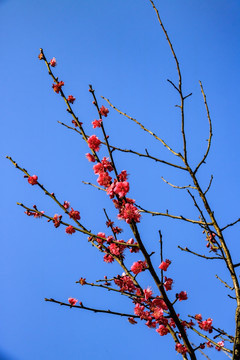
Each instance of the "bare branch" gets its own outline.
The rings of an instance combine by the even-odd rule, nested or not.
[[[209,134],[207,150],[206,150],[205,154],[200,162],[197,166],[195,170],[194,169],[194,173],[195,175],[201,165],[204,164],[210,150],[212,137],[213,133],[212,132],[212,124],[209,110],[206,97],[201,81],[199,81],[200,87],[201,87],[201,91],[203,96],[205,106],[207,113],[207,115],[209,123]]]
[[[157,162],[160,162],[167,165],[183,170],[187,170],[186,168],[179,165],[174,164],[160,159],[150,155],[149,154],[146,150],[146,154],[140,153],[130,149],[124,149],[110,145],[110,148],[113,150],[117,150],[117,151],[129,153],[137,155],[140,157],[145,157],[153,160]],[[106,145],[105,141],[104,143],[103,141],[102,144]]]
[[[85,185],[90,185],[98,189],[99,190],[105,191],[107,190],[101,187],[96,185],[89,182],[82,181],[82,183],[87,184]]]
[[[195,198],[188,189],[187,191],[188,193],[191,197],[193,201],[195,206],[198,210],[205,226],[207,226],[207,227],[210,233],[212,231],[209,228],[209,226],[202,211],[197,203]]]
[[[240,218],[238,219],[232,223],[229,224],[222,228],[221,231],[225,230],[226,229],[231,226],[233,226],[240,221]]]
[[[162,177],[161,177],[163,181],[169,185],[174,188],[181,189],[185,189],[190,188],[196,190],[196,187],[190,186],[192,185],[184,186],[177,186],[172,184],[166,180]]]
[[[180,216],[173,215],[168,213],[169,212],[164,213],[156,212],[147,210],[143,208],[139,205],[135,204],[140,210],[140,212],[142,212],[150,214],[153,216],[164,216],[169,217],[174,219],[183,220],[187,222],[189,222],[195,224],[202,225],[206,225],[206,223],[203,221],[189,219],[185,217],[180,215]],[[209,226],[213,224],[212,223],[208,223],[207,225]]]
[[[110,100],[102,96],[103,99],[108,102],[108,104],[120,114],[135,122],[137,124],[145,131],[149,133],[151,135],[157,140],[161,142],[167,149],[175,155],[181,158],[182,158],[182,155],[176,152],[168,145],[167,145],[165,141],[159,137],[154,133],[150,130],[145,127],[138,121],[134,118],[128,115],[117,108],[110,102]]]
[[[72,127],[62,122],[58,121],[57,122],[65,127],[74,131],[75,131],[81,135],[82,135],[80,131],[75,128]]]
[[[208,260],[208,259],[213,260],[217,259],[218,260],[224,260],[224,258],[219,256],[213,257],[211,257],[199,254],[188,249],[187,247],[183,248],[180,246],[178,246],[179,249],[183,251],[185,251],[192,254],[197,256]]]
[[[109,310],[98,309],[87,307],[82,304],[81,305],[77,305],[73,306],[67,303],[61,302],[51,298],[50,299],[46,298],[45,297],[45,301],[56,303],[62,306],[68,306],[66,307],[81,309],[91,311],[97,313],[104,313],[121,316],[124,317],[129,317],[138,318],[140,317],[132,314],[130,314],[122,313]]]
[[[200,346],[200,344],[197,348],[195,344],[191,342],[191,344],[194,348],[195,347],[194,351],[198,350],[207,360],[212,360],[201,350]]]
[[[225,285],[225,287],[229,288],[230,290],[234,290],[234,287],[231,287],[217,275],[215,275],[216,278]]]
[[[163,244],[161,231],[159,229],[159,234],[160,250],[160,260],[162,264],[163,261]],[[163,271],[161,268],[161,281],[163,284]]]
[[[211,175],[211,177],[208,187],[204,193],[204,197],[206,194],[209,190],[211,186],[213,178],[213,175]]]

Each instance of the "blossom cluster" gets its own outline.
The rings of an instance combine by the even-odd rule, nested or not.
[[[135,261],[127,272],[114,278],[114,283],[118,287],[120,292],[125,293],[133,299],[135,316],[128,319],[131,324],[136,324],[135,318],[138,317],[145,322],[146,326],[155,329],[160,336],[166,336],[171,330],[177,327],[174,321],[163,296],[154,296],[150,287],[143,289],[139,286],[136,280],[137,275],[149,268],[146,261],[142,260]],[[102,142],[95,134],[87,137],[87,145],[91,150],[92,154],[88,153],[85,155],[88,161],[94,163],[93,168],[94,173],[98,176],[97,181],[99,185],[103,187],[107,194],[113,202],[118,212],[118,220],[124,220],[128,224],[139,223],[141,215],[133,199],[126,197],[130,190],[127,171],[123,170],[118,175],[110,153],[111,159],[104,157],[100,161],[96,152],[99,152]],[[117,240],[116,235],[121,233],[123,230],[113,224],[112,220],[108,220],[106,224],[113,231],[113,236],[108,236],[103,232],[98,232],[98,234],[88,238],[91,242],[95,243],[104,254],[103,260],[107,263],[111,263],[117,260],[121,263],[125,257],[125,250],[128,249],[131,253],[135,253],[139,251],[139,244],[132,238],[125,242],[124,240]],[[162,277],[162,284],[167,292],[172,290],[173,283],[173,279],[162,275],[168,270],[171,262],[168,258],[159,265]],[[108,117],[109,110],[103,106],[99,109],[96,101],[94,99],[93,104],[97,107],[99,118],[92,121],[93,129],[102,128],[106,142],[108,137],[105,135],[102,117]],[[68,110],[71,114],[71,109],[69,105],[74,103],[76,99],[73,95],[69,95],[66,99],[62,91],[65,82],[56,80],[52,87],[55,93],[61,93],[68,105]],[[211,333],[213,330],[211,317],[203,321],[201,314],[196,314],[195,319],[200,329]],[[77,222],[81,219],[79,211],[72,208],[69,212],[70,202],[64,201],[62,207],[71,219]],[[215,245],[215,233],[207,233],[207,247],[212,251],[217,251]],[[62,222],[62,215],[55,214],[49,221],[52,221],[55,228],[58,228]],[[176,351],[183,355],[187,353],[187,347],[179,342],[175,346]],[[40,217],[44,214],[44,211],[39,212],[34,206],[35,211],[26,210],[27,216]],[[188,322],[179,318],[184,331],[195,325],[192,320]],[[176,299],[180,302],[188,299],[186,291],[182,291],[176,294]],[[38,176],[28,176],[28,183],[32,185],[38,184]],[[65,232],[70,235],[76,232],[77,228],[70,225],[65,227]],[[57,65],[57,60],[53,57],[48,64],[48,69]],[[78,299],[69,297],[68,300],[70,306],[76,306]],[[224,345],[224,341],[219,341],[214,349],[220,351]],[[199,345],[200,350],[206,347],[212,347],[211,341]],[[76,127],[80,124],[75,116],[72,122]],[[78,282],[82,285],[86,284],[86,278],[81,278]],[[110,174],[114,170],[116,175],[114,179]],[[181,335],[176,331],[179,341],[181,341]],[[39,58],[43,59],[43,54],[40,54]],[[105,285],[111,284],[106,280]],[[91,88],[90,92],[95,92]]]
[[[200,314],[196,314],[195,316],[195,320],[196,319],[200,329],[201,329],[210,333],[212,332],[212,323],[213,319],[209,318],[205,320],[202,320],[202,315]]]

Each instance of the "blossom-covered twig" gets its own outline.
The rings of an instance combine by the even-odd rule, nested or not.
[[[70,104],[70,102],[66,97],[62,89],[62,87],[59,87],[58,91],[66,104],[68,112],[72,115],[74,124],[76,124],[80,130],[81,134],[83,138],[87,143],[88,139],[88,138],[83,128],[82,124],[79,120],[77,116],[75,114]],[[56,84],[57,86],[59,83],[58,78],[54,76],[54,75],[45,56],[44,52],[42,48],[40,48],[40,57],[42,61],[43,59],[47,67],[49,75],[51,76],[53,80]],[[94,157],[98,162],[99,160],[99,158],[96,151],[94,149],[90,149]]]
[[[55,201],[60,208],[68,215],[69,215],[69,212],[67,208],[59,201],[54,193],[50,193],[44,186],[37,181],[36,180],[35,185],[38,185],[44,192],[47,195],[54,201]],[[10,160],[15,167],[21,171],[29,178],[31,177],[27,170],[23,168],[20,167],[11,157],[7,156],[5,157]],[[88,234],[89,232],[75,217],[72,218],[78,226],[82,229],[84,233]]]
[[[114,288],[106,285],[100,284],[91,283],[84,281],[84,285],[87,285],[93,287],[97,287],[105,289],[109,291],[117,292],[121,294],[131,298],[132,299],[137,298],[141,299],[142,297],[139,295],[138,295],[124,291],[122,291],[119,289]],[[79,280],[75,282],[81,284],[81,280]],[[105,281],[106,283],[106,280]]]
[[[212,339],[207,336],[196,329],[194,327],[190,326],[189,327],[189,328],[199,335],[201,337],[205,339],[209,342],[216,346],[218,346],[218,343],[216,342]],[[222,349],[223,350],[224,350],[228,353],[232,354],[233,352],[233,351],[223,346]]]

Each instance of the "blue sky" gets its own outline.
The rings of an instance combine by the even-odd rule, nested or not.
[[[43,195],[39,188],[30,186],[20,173],[4,157],[9,155],[32,174],[37,174],[40,182],[61,199],[70,201],[72,206],[80,211],[83,223],[94,232],[107,232],[103,210],[104,206],[112,218],[116,220],[116,212],[108,198],[102,192],[82,184],[82,180],[96,182],[96,177],[84,156],[88,150],[81,137],[59,125],[57,121],[72,123],[61,97],[52,91],[52,83],[44,64],[37,57],[41,46],[50,60],[54,55],[59,63],[53,72],[65,82],[64,91],[77,99],[73,107],[88,134],[94,133],[90,124],[97,116],[87,85],[92,84],[101,105],[106,103],[99,99],[101,95],[158,134],[176,149],[181,150],[180,116],[175,105],[178,101],[176,92],[166,80],[178,81],[173,59],[149,1],[145,0],[33,1],[1,0],[0,5],[1,60],[1,87],[0,91],[2,120],[1,163],[2,175],[0,179],[2,192],[1,303],[0,358],[4,360],[76,359],[140,358],[161,356],[166,359],[176,359],[171,337],[162,337],[141,323],[132,327],[126,319],[89,313],[44,302],[45,296],[64,301],[74,296],[88,306],[133,312],[133,305],[120,295],[80,286],[74,283],[82,276],[91,282],[106,275],[114,276],[122,272],[117,265],[102,262],[102,255],[93,249],[82,235],[66,235],[63,227],[56,229],[43,219],[33,219],[26,216],[16,202],[22,202],[30,207],[35,204],[49,215],[59,213],[58,207]],[[173,44],[182,67],[184,93],[193,93],[186,104],[186,126],[189,158],[192,164],[197,164],[205,150],[208,133],[208,125],[198,81],[202,81],[207,97],[213,123],[213,144],[206,164],[199,172],[199,182],[206,188],[212,173],[215,177],[208,198],[222,227],[239,217],[239,80],[240,3],[236,0],[162,1],[155,1]],[[159,266],[158,229],[162,230],[165,256],[173,261],[168,275],[174,278],[173,299],[176,292],[186,289],[190,300],[178,304],[178,311],[184,315],[202,313],[204,318],[213,317],[215,326],[234,333],[234,302],[227,296],[228,290],[215,279],[215,273],[229,282],[225,268],[218,263],[205,261],[179,251],[177,245],[186,246],[201,253],[206,251],[205,240],[200,228],[170,219],[143,215],[139,229],[149,252],[156,251],[153,260],[154,265]],[[115,158],[119,172],[125,168],[130,175],[130,196],[145,208],[197,218],[198,214],[186,193],[169,187],[161,179],[161,175],[173,184],[188,185],[191,180],[177,170],[129,155],[116,153]],[[129,120],[111,110],[104,124],[112,144],[142,152],[147,148],[150,153],[170,161],[175,161],[160,144]],[[238,226],[225,231],[227,242],[233,253],[234,261],[239,262]],[[128,240],[131,235],[127,227],[121,222],[116,225],[124,228],[123,239]],[[211,349],[210,357],[227,358]],[[145,273],[142,282],[155,288]],[[136,255],[128,259],[128,265],[139,259]],[[107,156],[103,148],[99,156]],[[200,340],[193,336],[195,344]]]

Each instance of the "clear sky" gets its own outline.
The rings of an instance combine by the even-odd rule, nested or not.
[[[45,220],[28,218],[16,203],[21,202],[31,207],[34,203],[51,216],[61,211],[36,187],[30,185],[4,156],[9,155],[32,174],[37,174],[41,182],[62,201],[69,200],[74,209],[80,210],[83,224],[94,232],[108,232],[105,224],[104,207],[114,221],[117,214],[111,202],[102,192],[83,184],[82,180],[96,183],[96,177],[84,155],[89,150],[77,134],[59,125],[57,120],[71,125],[71,119],[60,96],[52,92],[52,83],[45,66],[37,57],[41,46],[49,59],[55,56],[58,64],[53,73],[65,82],[64,91],[77,97],[73,106],[88,134],[100,132],[91,129],[91,123],[97,116],[87,85],[92,84],[101,105],[106,103],[100,99],[101,94],[110,99],[112,103],[158,134],[178,151],[182,151],[179,109],[174,106],[178,103],[177,93],[166,80],[178,81],[174,62],[149,0],[51,0],[0,0],[1,72],[1,189],[1,235],[0,360],[59,360],[160,358],[177,359],[171,336],[161,337],[142,323],[130,325],[126,319],[63,307],[43,301],[46,296],[65,302],[68,297],[75,297],[87,306],[133,313],[133,304],[121,295],[74,284],[81,276],[92,282],[106,275],[115,276],[123,271],[116,265],[103,263],[101,254],[91,247],[83,235],[66,235],[63,227],[56,229]],[[198,81],[202,81],[207,97],[213,123],[213,144],[206,164],[199,172],[199,182],[206,188],[212,173],[214,177],[208,198],[222,227],[239,217],[239,143],[240,127],[239,122],[240,4],[238,0],[166,1],[155,1],[173,43],[182,68],[184,94],[193,93],[186,103],[186,128],[190,162],[195,165],[204,153],[208,134],[208,125]],[[227,296],[231,292],[215,279],[215,273],[228,282],[230,278],[221,264],[195,258],[178,250],[177,245],[186,246],[195,251],[206,254],[206,243],[200,227],[175,220],[144,215],[139,228],[148,250],[156,252],[152,259],[155,266],[159,265],[158,229],[162,230],[165,256],[173,261],[168,274],[175,280],[172,296],[184,289],[190,298],[176,307],[183,317],[201,312],[204,318],[213,317],[214,325],[234,334],[234,301]],[[132,155],[116,153],[115,158],[119,172],[125,168],[130,175],[130,197],[147,209],[195,218],[199,215],[185,191],[172,189],[161,180],[161,175],[173,184],[190,185],[190,179],[179,171]],[[111,142],[117,146],[142,152],[147,148],[151,154],[170,161],[175,159],[158,143],[129,120],[110,110],[105,126]],[[235,262],[239,262],[239,225],[226,231],[226,238]],[[122,221],[116,224],[124,228],[123,239],[128,240],[132,235]],[[211,349],[208,353],[211,358],[227,358]],[[143,274],[141,280],[155,290],[148,276]],[[127,260],[129,265],[140,258],[137,254]],[[106,150],[102,149],[99,156],[106,156]],[[193,343],[199,343],[199,339],[193,336]]]

